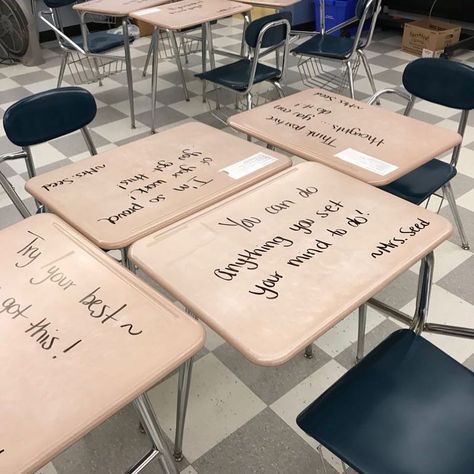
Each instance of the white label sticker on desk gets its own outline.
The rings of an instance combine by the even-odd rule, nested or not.
[[[336,154],[335,156],[347,162],[348,162],[377,174],[384,176],[399,168],[396,166],[351,148],[348,148]]]
[[[160,8],[154,7],[146,9],[145,9],[135,12],[135,15],[140,16],[142,16],[158,12],[160,11]]]
[[[264,153],[258,153],[240,161],[220,170],[224,172],[234,179],[239,179],[272,163],[278,159]]]

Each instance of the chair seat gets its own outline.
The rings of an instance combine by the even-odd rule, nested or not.
[[[243,59],[236,62],[216,68],[207,72],[196,74],[196,77],[208,81],[230,88],[237,91],[244,91],[248,86],[252,63],[252,61],[247,59]],[[281,70],[258,63],[256,71],[254,83],[257,83],[273,79],[278,79],[281,75]]]
[[[124,45],[124,38],[122,34],[111,34],[104,31],[96,31],[88,34],[88,48],[91,53],[97,54],[109,51],[115,48],[120,47]],[[72,41],[76,43],[79,47],[83,48],[83,39],[82,35],[70,38]],[[130,43],[134,41],[135,37],[131,36],[129,38]],[[71,46],[66,43],[65,46],[72,50],[74,49]]]
[[[474,460],[474,374],[426,340],[406,328],[392,334],[298,416],[297,423],[308,434],[319,441],[357,471],[366,474],[469,474],[473,472]]]
[[[457,173],[456,168],[449,164],[436,159],[434,159],[409,173],[397,180],[380,188],[383,190],[415,204],[420,204],[454,177]]]
[[[349,58],[353,47],[354,41],[352,38],[332,36],[333,35],[325,35],[317,34],[292,50],[292,53],[307,56],[318,56],[341,60]]]

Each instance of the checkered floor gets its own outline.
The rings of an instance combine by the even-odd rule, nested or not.
[[[181,472],[187,474],[235,474],[261,473],[302,474],[324,472],[315,444],[296,427],[295,416],[312,400],[354,364],[357,319],[354,313],[314,343],[315,358],[308,360],[300,356],[280,368],[263,368],[252,365],[210,330],[205,347],[197,356],[194,368],[185,436],[185,459],[178,465]],[[132,407],[128,406],[42,469],[40,473],[99,474],[122,472],[148,449],[147,439],[138,431],[138,420]],[[150,79],[141,75],[149,42],[148,37],[135,42],[132,48],[137,128],[131,131],[129,125],[126,81],[124,73],[105,80],[102,86],[86,86],[94,94],[99,110],[91,129],[94,140],[100,152],[149,135]],[[472,252],[460,249],[458,236],[455,232],[453,237],[436,251],[435,283],[432,294],[430,320],[474,327],[474,257]],[[213,118],[199,96],[201,85],[192,75],[200,70],[200,56],[192,53],[185,71],[192,101],[185,103],[174,61],[161,61],[159,65],[158,124],[161,129],[192,120],[197,120],[222,128],[221,124]],[[60,59],[53,44],[43,51],[46,62],[38,67],[0,66],[0,115],[12,103],[32,93],[55,87]],[[414,57],[400,51],[401,36],[391,31],[377,31],[368,55],[378,89],[400,85],[403,68]],[[474,249],[474,115],[467,129],[454,187],[468,236]],[[80,135],[76,134],[34,148],[33,152],[39,173],[87,157]],[[152,390],[150,395],[163,428],[173,439],[177,380],[175,374]],[[405,311],[413,310],[418,268],[412,268],[379,294],[379,298]],[[462,363],[474,370],[474,345],[472,341],[440,336],[426,336]],[[459,114],[452,110],[418,102],[413,117],[455,130]],[[234,19],[219,22],[214,29],[215,47],[239,50],[241,25]],[[397,327],[397,323],[369,309],[367,342],[370,349]],[[11,163],[0,167],[31,207],[32,201],[23,189],[26,173],[22,163]],[[0,194],[0,228],[20,220],[4,194]],[[291,59],[286,82],[286,93],[303,89],[295,61]],[[356,82],[357,99],[369,97],[370,89],[365,76],[358,76]],[[324,451],[327,473],[342,472],[340,462]],[[382,105],[398,112],[404,108],[400,99],[384,100]],[[0,129],[0,153],[15,150]],[[474,65],[474,52],[466,52],[457,58]],[[154,462],[144,472],[161,472],[158,463]],[[451,219],[449,211],[444,203],[440,212]],[[26,433],[25,443],[29,437],[39,433]]]

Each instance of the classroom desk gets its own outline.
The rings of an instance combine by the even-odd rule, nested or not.
[[[291,165],[291,161],[286,157],[199,122],[193,122],[169,129],[159,134],[139,140],[35,177],[26,183],[26,190],[102,249],[123,249],[124,262],[126,260],[126,249],[132,242],[258,182],[267,178]]]
[[[132,245],[129,255],[132,261],[251,361],[256,364],[271,366],[283,364],[422,258],[416,322],[426,316],[431,280],[433,250],[451,234],[452,226],[446,219],[320,164],[302,163],[287,170],[272,178],[172,226],[150,235]]]
[[[153,290],[90,243],[67,224],[51,214],[41,214],[26,219],[1,231],[2,263],[0,270],[0,357],[2,368],[0,443],[0,473],[28,473],[36,471],[58,454],[133,400],[153,444],[153,449],[140,465],[147,463],[161,451],[160,459],[166,472],[177,474],[145,392],[186,361],[202,347],[204,338],[202,327]],[[139,472],[137,464],[128,472]]]
[[[165,3],[171,0],[92,0],[76,4],[72,7],[79,12],[81,23],[83,29],[86,23],[85,19],[88,14],[97,14],[120,18],[122,19],[122,26],[124,41],[124,46],[126,69],[131,123],[131,127],[135,129],[135,119],[133,89],[133,81],[131,65],[130,43],[128,29],[128,23],[127,19],[131,12],[141,9],[153,7]]]
[[[377,106],[373,106],[318,88],[306,90],[235,115],[228,119],[229,125],[237,130],[310,161],[316,161],[375,186],[380,186],[390,183],[425,163],[449,150],[461,142],[462,138],[458,133],[389,111]]]
[[[212,37],[211,22],[237,14],[244,14],[245,24],[248,24],[247,12],[251,10],[251,5],[227,0],[183,0],[173,3],[132,13],[131,17],[151,24],[155,27],[152,39],[153,48],[152,61],[152,100],[151,115],[152,121],[151,132],[155,133],[155,116],[157,69],[157,54],[159,34],[160,29],[167,31],[170,36],[175,52],[177,66],[182,79],[183,89],[187,101],[189,97],[183,72],[175,35],[177,31],[202,25],[202,70],[206,72],[206,44],[208,49],[211,68],[215,68],[214,51]],[[203,81],[203,98],[205,93],[205,81]]]

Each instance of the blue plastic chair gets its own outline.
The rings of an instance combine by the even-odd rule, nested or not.
[[[354,98],[354,78],[361,60],[374,93],[376,92],[375,84],[368,60],[365,55],[364,50],[371,42],[378,15],[381,9],[381,0],[358,0],[356,7],[356,17],[326,31],[323,22],[320,26],[320,32],[290,51],[296,56],[300,56],[298,67],[304,83],[310,86],[331,87],[341,92],[348,83],[351,98]],[[333,36],[331,33],[352,23],[357,23],[357,30],[354,37]],[[340,64],[341,70],[338,74],[328,70],[321,60],[325,60],[332,64]],[[369,31],[364,33],[364,23],[371,19]],[[325,15],[321,15],[322,20]]]
[[[59,8],[74,4],[78,0],[43,0],[48,9],[40,12],[40,18],[54,31],[63,54],[58,80],[57,87],[61,86],[66,67],[68,65],[75,84],[83,84],[95,82],[101,83],[102,79],[116,73],[120,73],[123,69],[124,57],[111,56],[103,54],[124,46],[125,39],[123,34],[111,34],[104,31],[89,32],[85,20],[87,12],[81,13],[80,20],[82,35],[69,37],[64,33]],[[129,36],[129,43],[134,42],[134,36]]]
[[[214,83],[218,87],[230,90],[246,98],[247,110],[252,108],[252,95],[251,91],[254,85],[266,81],[270,82],[276,89],[280,97],[284,96],[280,82],[285,73],[288,53],[288,41],[291,28],[292,12],[283,12],[263,17],[251,22],[245,30],[245,41],[249,48],[248,56],[237,61],[196,75],[200,79]],[[258,60],[263,56],[274,51],[278,53],[282,50],[282,62],[275,67],[263,64]]]
[[[87,90],[77,87],[66,87],[42,92],[27,97],[10,106],[6,111],[3,118],[3,124],[6,135],[11,142],[22,149],[20,153],[13,154],[15,159],[25,158],[27,170],[30,178],[36,175],[36,171],[30,147],[66,135],[80,129],[89,150],[92,156],[97,153],[87,126],[95,117],[97,109],[94,98]]]
[[[408,329],[401,329],[392,334],[296,417],[298,426],[358,472],[365,474],[472,474],[474,466],[474,374],[466,368],[419,335]]]
[[[470,110],[474,109],[474,68],[459,62],[438,58],[420,58],[408,64],[404,71],[402,80],[408,96],[402,91],[391,89],[383,90],[376,94],[368,102],[372,104],[385,93],[396,93],[408,99],[408,104],[404,112],[405,116],[410,114],[417,97],[439,105],[462,110],[458,131],[460,135],[464,135]],[[416,204],[420,204],[441,189],[448,202],[460,236],[462,248],[469,249],[469,245],[458,210],[450,182],[457,173],[456,166],[460,155],[461,143],[453,149],[450,164],[434,159],[388,185],[382,187],[383,190]]]

